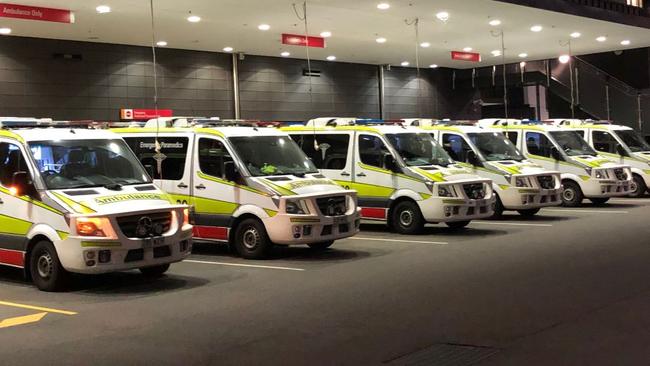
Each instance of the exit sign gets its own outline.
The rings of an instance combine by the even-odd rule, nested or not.
[[[321,37],[317,37],[301,35],[291,34],[282,34],[282,44],[289,45],[306,46],[318,48],[325,48],[325,39]]]
[[[479,53],[465,52],[456,51],[452,51],[451,56],[452,60],[466,61],[473,62],[480,62],[481,60],[481,56]]]

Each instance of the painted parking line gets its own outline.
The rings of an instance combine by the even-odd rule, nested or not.
[[[650,204],[650,199],[614,199],[616,200],[611,200],[608,202],[615,203],[646,203]]]
[[[266,269],[278,270],[297,271],[305,271],[305,269],[299,268],[286,267],[274,266],[258,265],[248,264],[232,263],[224,262],[204,261],[198,260],[185,260],[182,262],[187,263],[203,264],[214,265],[228,266],[239,267],[253,268]]]
[[[354,237],[350,237],[343,240],[361,240],[374,241],[393,242],[410,243],[423,244],[442,245],[446,245],[450,244],[447,242],[425,241],[408,240],[390,239],[378,238],[360,237],[356,236]]]
[[[10,302],[0,301],[0,305],[5,306],[20,308],[31,310],[35,310],[37,311],[49,313],[53,313],[65,315],[77,315],[77,313],[75,312],[57,309],[29,305]]]
[[[0,319],[0,329],[2,329],[35,323],[40,321],[47,315],[51,313],[71,316],[77,314],[76,312],[30,305],[3,301],[0,301],[0,306],[4,306],[17,308],[38,311],[38,313],[4,319]]]
[[[501,225],[508,226],[518,226],[539,227],[551,227],[554,225],[550,224],[528,223],[511,222],[491,221],[479,221],[475,220],[470,223],[471,224],[493,225],[497,226]]]
[[[0,329],[12,327],[29,324],[38,322],[44,318],[48,313],[46,312],[40,312],[42,313],[31,314],[31,315],[15,317],[1,320],[0,323]]]
[[[548,212],[558,212],[581,213],[586,213],[607,214],[628,214],[629,212],[630,211],[614,210],[599,210],[579,209],[544,209],[541,211]]]

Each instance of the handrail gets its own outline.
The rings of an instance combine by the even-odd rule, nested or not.
[[[601,79],[609,85],[630,96],[637,97],[639,94],[644,95],[640,90],[631,86],[625,82],[606,72],[594,65],[590,63],[579,57],[575,56],[575,59],[578,60],[581,64],[586,66],[591,69],[592,72],[601,77]]]

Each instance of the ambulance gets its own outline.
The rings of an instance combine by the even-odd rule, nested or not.
[[[608,121],[598,121],[567,119],[556,119],[551,121],[556,125],[564,128],[577,130],[582,134],[584,139],[600,154],[618,163],[631,166],[633,177],[629,196],[634,197],[641,197],[647,192],[650,185],[650,144],[638,133],[631,128],[626,126],[612,124]]]
[[[580,206],[585,197],[597,205],[606,203],[611,197],[618,197],[630,194],[632,182],[632,173],[630,166],[614,162],[610,159],[599,154],[582,138],[583,134],[544,123],[515,120],[479,120],[479,125],[485,128],[495,128],[501,130],[511,142],[517,146],[527,159],[548,169],[560,171],[563,186],[562,201],[564,206],[573,207]]]
[[[553,170],[548,170],[528,160],[519,152],[514,144],[503,136],[500,130],[480,127],[477,122],[469,121],[463,122],[419,120],[420,128],[431,133],[437,141],[442,142],[443,147],[454,159],[467,165],[475,174],[492,180],[496,198],[495,216],[500,216],[506,210],[513,210],[524,216],[532,216],[538,213],[542,207],[558,206],[562,203],[561,198],[561,185],[560,172]]]
[[[337,240],[355,235],[359,230],[360,223],[356,192],[344,189],[333,181],[322,175],[288,135],[276,129],[238,121],[207,121],[185,127],[164,127],[151,120],[144,128],[115,129],[125,140],[154,177],[156,184],[174,198],[177,203],[191,205],[195,239],[228,243],[241,256],[248,259],[259,259],[267,257],[273,245],[307,245],[315,249],[327,249]]]
[[[97,274],[134,269],[138,269],[145,275],[158,276],[167,271],[171,263],[178,262],[190,254],[192,245],[192,228],[189,222],[189,211],[187,206],[170,203],[169,197],[155,186],[147,173],[126,143],[118,135],[106,130],[90,129],[88,124],[80,125],[51,121],[2,119],[0,123],[0,265],[22,268],[40,290],[56,291],[65,289],[70,272],[85,274]]]
[[[466,226],[474,219],[486,218],[492,215],[494,202],[490,180],[478,177],[465,168],[456,164],[428,134],[414,128],[385,124],[378,121],[350,119],[321,118],[309,121],[306,125],[283,127],[306,153],[323,174],[345,187],[357,190],[363,218],[387,223],[392,228],[400,234],[415,234],[422,230],[426,223],[445,223],[452,228],[461,228]]]

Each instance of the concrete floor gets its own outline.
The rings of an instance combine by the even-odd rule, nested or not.
[[[318,364],[525,365],[643,365],[650,363],[650,199],[617,199],[607,206],[572,209],[549,209],[530,221],[511,214],[503,220],[475,222],[466,231],[454,232],[440,226],[428,227],[424,235],[409,237],[389,233],[380,225],[364,225],[362,233],[354,239],[341,241],[331,250],[319,254],[299,247],[278,250],[273,260],[249,262],[229,255],[224,246],[198,245],[189,261],[173,266],[166,278],[148,281],[135,272],[77,279],[72,293],[44,294],[22,280],[16,270],[0,269],[0,320],[20,316],[35,316],[34,323],[3,328],[0,322],[0,365],[126,365],[147,363],[152,365],[235,364]],[[77,314],[56,313],[59,309]]]

